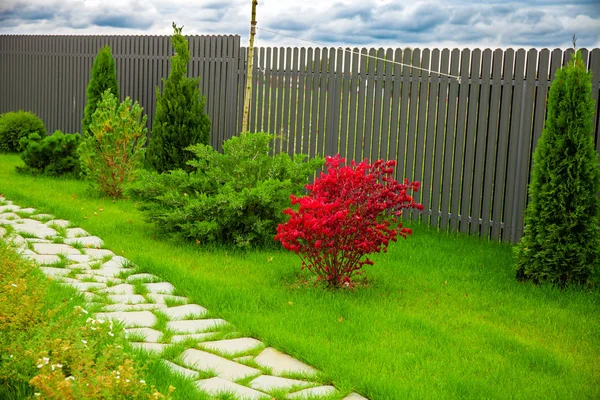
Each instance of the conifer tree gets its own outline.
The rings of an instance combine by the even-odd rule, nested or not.
[[[103,93],[109,88],[118,100],[119,98],[119,91],[116,74],[116,69],[114,60],[112,56],[110,47],[107,45],[101,48],[93,63],[90,80],[86,92],[86,96],[87,102],[84,111],[84,118],[82,122],[82,126],[81,131],[83,135],[87,135],[92,120],[92,116],[102,98]]]
[[[186,164],[194,155],[189,151],[185,150],[188,146],[196,144],[208,144],[211,123],[204,111],[205,99],[200,95],[199,86],[199,78],[186,78],[187,68],[190,57],[187,39],[180,33],[183,27],[179,28],[173,23],[174,33],[171,38],[171,43],[176,53],[171,59],[171,69],[168,78],[163,80],[164,89],[162,94],[157,86],[156,91],[156,108],[150,141],[147,150],[147,161],[160,173],[181,168],[190,170]]]
[[[535,151],[532,178],[529,189],[530,201],[526,213],[524,235],[517,249],[517,279],[539,283],[547,281],[562,288],[570,284],[588,285],[592,283],[594,276],[600,269],[600,201],[598,197],[600,190],[600,165],[594,145],[593,131],[594,101],[591,96],[591,72],[587,71],[578,50],[567,66],[558,70],[550,89],[546,125]]]

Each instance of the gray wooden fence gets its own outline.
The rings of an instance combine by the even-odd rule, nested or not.
[[[572,50],[535,50],[383,49],[257,48],[255,56],[249,131],[265,131],[281,135],[276,148],[289,154],[330,155],[339,153],[348,159],[397,159],[396,177],[420,181],[423,187],[417,198],[426,207],[423,213],[413,213],[407,217],[444,230],[469,233],[507,242],[516,242],[522,234],[532,153],[544,126],[548,90],[556,70],[570,60]],[[0,35],[0,113],[20,109],[31,110],[42,118],[48,130],[79,131],[85,102],[85,92],[93,60],[101,46],[108,43],[113,50],[122,97],[130,96],[144,107],[151,127],[155,106],[155,88],[168,73],[172,51],[168,36],[34,36]],[[212,145],[217,148],[241,130],[247,49],[240,47],[239,36],[190,36],[189,41],[191,59],[188,75],[201,77],[200,86],[212,124]],[[593,72],[593,95],[597,105],[600,92],[600,49],[581,49],[586,64]],[[600,153],[599,112],[595,109],[596,145]],[[425,72],[411,66],[434,70]],[[460,76],[459,80],[441,74]],[[384,60],[407,64],[402,66]]]

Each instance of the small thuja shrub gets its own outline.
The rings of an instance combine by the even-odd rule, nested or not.
[[[571,284],[586,285],[592,283],[595,274],[600,271],[600,201],[597,195],[600,191],[600,166],[594,146],[594,115],[595,103],[591,96],[591,72],[586,71],[580,52],[576,52],[569,64],[556,72],[556,76],[551,86],[548,102],[548,111],[545,128],[535,150],[532,177],[529,189],[530,201],[527,208],[524,235],[518,246],[516,275],[518,280],[528,280],[538,283],[546,281],[561,287]]]
[[[229,139],[223,145],[223,153],[219,153],[209,146],[200,144],[189,148],[195,158],[188,163],[194,170],[189,173],[180,169],[166,174],[145,173],[132,187],[131,196],[142,201],[140,207],[145,213],[149,221],[154,223],[160,232],[204,244],[216,243],[234,245],[242,248],[273,245],[273,239],[278,224],[284,221],[283,209],[287,207],[290,193],[299,194],[318,167],[322,165],[322,160],[317,158],[304,162],[304,156],[296,155],[293,160],[286,154],[271,155],[274,136],[264,133],[255,133]]]
[[[16,167],[19,172],[57,176],[67,174],[76,174],[79,170],[79,159],[77,153],[77,149],[80,142],[80,134],[64,134],[58,130],[50,136],[46,136],[42,137],[36,133],[30,134],[29,137],[20,139],[20,143],[23,150],[21,157],[25,164],[25,167]]]
[[[116,198],[122,197],[124,187],[133,181],[138,169],[142,166],[146,136],[146,116],[142,116],[142,109],[137,102],[133,103],[129,97],[119,104],[117,98],[108,90],[102,95],[102,100],[92,118],[92,122],[89,128],[89,134],[83,141],[78,149],[83,173],[106,195]]]
[[[21,138],[26,138],[31,134],[36,133],[41,137],[46,136],[46,129],[41,119],[31,112],[20,111],[16,112],[10,112],[3,114],[0,120],[0,153],[17,153],[22,150],[20,142]]]
[[[147,152],[147,161],[154,169],[160,173],[177,169],[191,170],[186,163],[193,158],[193,154],[186,149],[190,146],[197,144],[208,144],[211,125],[210,121],[204,110],[206,100],[200,95],[199,86],[199,78],[194,79],[186,77],[190,54],[187,41],[181,33],[181,29],[173,23],[174,33],[170,40],[176,54],[171,59],[171,69],[168,78],[163,80],[164,89],[162,94],[157,86],[156,91],[156,108],[150,140]]]
[[[307,196],[299,197],[291,195],[292,205],[300,205],[298,210],[288,208],[283,212],[291,217],[287,222],[279,225],[275,239],[280,241],[285,248],[299,255],[302,261],[302,267],[317,275],[318,280],[324,279],[330,287],[351,286],[353,275],[360,274],[364,265],[374,265],[367,255],[373,253],[386,252],[390,241],[396,241],[398,235],[405,237],[412,233],[411,229],[402,227],[402,223],[398,219],[404,209],[413,208],[423,210],[422,204],[416,204],[409,192],[418,190],[419,182],[409,182],[399,183],[392,177],[395,161],[378,160],[371,165],[366,161],[355,164],[340,166],[345,160],[338,156],[325,158],[327,170],[318,177],[313,184],[306,186],[309,192]]]
[[[116,74],[116,68],[114,60],[112,56],[110,47],[107,45],[101,48],[93,63],[90,79],[86,92],[86,97],[87,101],[84,110],[84,116],[81,131],[85,137],[88,133],[89,127],[92,122],[92,117],[100,102],[103,94],[106,90],[110,90],[118,100],[120,97]]]

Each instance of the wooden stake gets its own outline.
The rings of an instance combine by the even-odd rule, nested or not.
[[[249,45],[248,57],[247,62],[248,66],[247,75],[247,81],[245,93],[243,118],[242,125],[242,136],[248,131],[248,117],[249,113],[251,92],[253,76],[252,72],[253,70],[254,37],[255,36],[257,20],[256,22],[256,9],[258,2],[257,0],[252,0],[252,14],[250,34]]]

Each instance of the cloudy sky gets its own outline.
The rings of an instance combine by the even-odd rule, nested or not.
[[[483,0],[437,0],[415,1],[383,0],[258,0],[258,27],[332,46],[385,47],[438,47],[543,48],[570,47],[572,34],[577,34],[577,47],[600,48],[600,0],[533,0],[523,1]],[[247,43],[252,0],[0,0],[0,34],[113,34],[150,35],[171,34],[171,21],[184,26],[183,34],[240,34],[243,43]],[[285,36],[258,30],[256,46],[310,46],[310,44]]]

